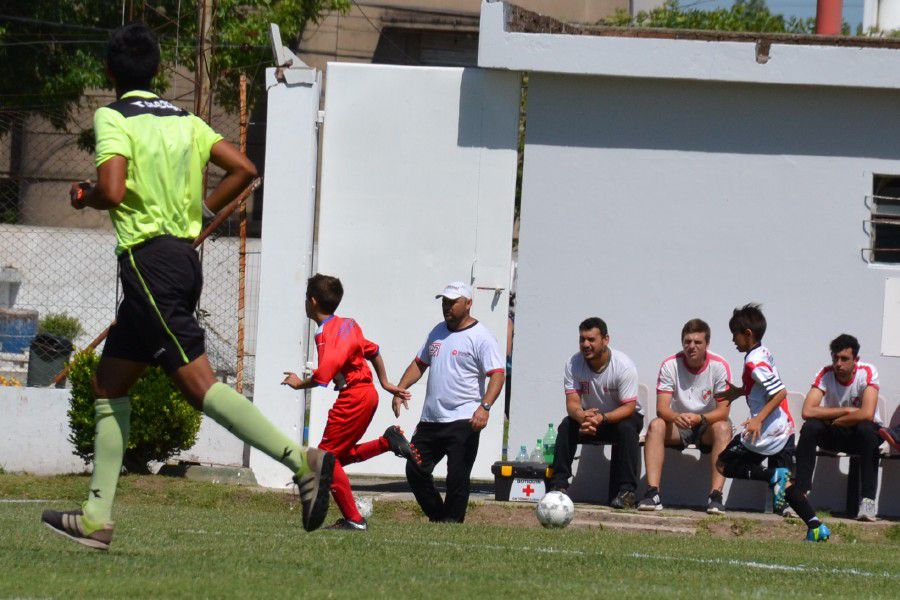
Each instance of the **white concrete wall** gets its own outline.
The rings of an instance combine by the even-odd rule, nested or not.
[[[456,280],[470,281],[475,289],[472,314],[487,326],[504,349],[506,336],[516,169],[516,140],[519,79],[517,74],[470,69],[420,68],[330,63],[326,101],[318,248],[318,271],[341,277],[346,295],[337,313],[358,319],[366,336],[380,345],[391,378],[396,384],[434,325],[442,320],[440,301],[434,298],[448,282]],[[502,396],[482,436],[473,476],[490,479],[490,465],[501,456],[503,423]],[[336,392],[322,388],[313,390],[310,421],[310,441],[315,444],[319,440]],[[389,453],[347,468],[352,473],[403,475],[406,463]],[[402,413],[399,423],[410,437],[420,418],[428,373],[413,387],[410,410]],[[381,391],[381,404],[363,440],[372,439],[397,422],[390,409],[390,396]],[[442,462],[436,473],[443,474],[446,465]]]
[[[68,422],[67,412],[70,405],[70,391],[65,389],[10,387],[0,387],[0,404],[5,418],[0,419],[0,466],[7,472],[23,471],[39,475],[53,475],[89,471],[90,467],[73,453],[74,446],[67,440],[71,432]],[[243,444],[215,423],[204,417],[194,447],[173,458],[210,464],[240,466],[242,462]]]
[[[829,362],[827,343],[840,332],[851,332],[862,341],[862,357],[878,366],[890,414],[900,401],[900,359],[879,356],[885,279],[898,274],[898,267],[866,265],[860,254],[870,243],[862,225],[869,216],[864,200],[871,193],[872,173],[900,173],[900,151],[893,142],[900,134],[896,93],[888,91],[533,74],[530,78],[520,247],[510,437],[510,448],[529,442],[564,415],[562,376],[564,360],[576,351],[577,325],[585,316],[599,315],[609,323],[612,346],[636,360],[640,381],[654,389],[659,362],[680,347],[680,329],[686,320],[700,316],[712,325],[712,348],[739,370],[742,358],[731,345],[727,322],[733,308],[751,301],[762,302],[770,327],[764,341],[774,353],[788,389],[805,392],[818,368]]]

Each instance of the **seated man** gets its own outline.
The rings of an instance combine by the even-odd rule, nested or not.
[[[724,513],[722,494],[725,478],[714,468],[719,455],[732,438],[732,428],[729,418],[730,402],[717,402],[715,396],[729,389],[730,370],[727,362],[721,357],[708,351],[710,329],[707,323],[699,319],[692,319],[683,326],[681,337],[683,351],[666,359],[661,365],[657,387],[657,417],[650,424],[646,437],[644,449],[648,488],[637,509],[644,511],[662,510],[659,488],[666,446],[683,448],[693,443],[711,454],[712,481],[707,503],[707,512],[711,514]]]
[[[559,426],[550,489],[563,491],[567,489],[577,445],[581,443],[614,443],[612,450],[610,489],[619,491],[611,503],[612,508],[633,508],[635,504],[635,493],[639,472],[639,436],[643,423],[643,416],[637,401],[637,375],[634,363],[623,353],[609,348],[609,337],[606,323],[601,318],[593,317],[585,320],[579,325],[579,339],[580,351],[569,359],[565,368],[564,388],[568,415]]]
[[[819,371],[805,400],[802,415],[805,420],[796,451],[796,471],[795,482],[802,493],[810,491],[816,460],[817,447],[859,455],[862,498],[859,505],[858,519],[872,521],[876,519],[876,507],[874,499],[876,494],[880,439],[879,434],[880,418],[876,412],[879,388],[878,375],[874,366],[858,360],[859,344],[856,338],[844,333],[830,343],[832,363]]]

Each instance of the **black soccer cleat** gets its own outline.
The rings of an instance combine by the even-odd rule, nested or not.
[[[611,501],[610,506],[615,509],[631,509],[635,508],[636,500],[635,492],[628,490],[621,490],[615,498]]]
[[[321,526],[327,514],[330,497],[330,490],[335,462],[334,454],[315,448],[308,448],[307,453],[307,459],[310,471],[299,477],[295,475],[293,479],[299,489],[302,511],[302,518],[303,526],[306,531],[313,531]]]
[[[325,529],[332,530],[366,531],[368,530],[367,522],[364,518],[361,522],[357,522],[344,518],[340,518],[335,523]]]
[[[383,436],[387,441],[390,449],[396,456],[404,458],[413,462],[420,467],[422,463],[421,456],[417,449],[408,441],[399,426],[390,426],[385,431]]]
[[[707,514],[716,515],[723,515],[726,511],[723,502],[723,497],[722,492],[718,490],[715,490],[709,494],[706,510]]]

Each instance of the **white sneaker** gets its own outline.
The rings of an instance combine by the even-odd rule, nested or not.
[[[877,520],[877,513],[876,504],[873,499],[863,498],[860,502],[858,511],[857,520],[873,522]]]

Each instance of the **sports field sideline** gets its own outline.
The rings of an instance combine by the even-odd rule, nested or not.
[[[895,597],[900,581],[900,523],[865,524],[833,519],[835,537],[827,544],[801,543],[805,526],[754,513],[733,513],[724,518],[691,511],[663,511],[658,523],[675,533],[647,533],[638,513],[613,514],[605,508],[577,505],[575,522],[567,530],[544,530],[538,527],[530,506],[475,500],[464,525],[429,525],[416,505],[399,494],[361,491],[376,498],[370,532],[301,531],[296,495],[158,476],[124,476],[118,498],[116,541],[108,555],[63,542],[40,524],[40,510],[46,506],[69,509],[82,499],[86,476],[42,477],[2,474],[0,478],[0,597],[430,597],[571,597],[658,594],[668,597],[827,596]]]

